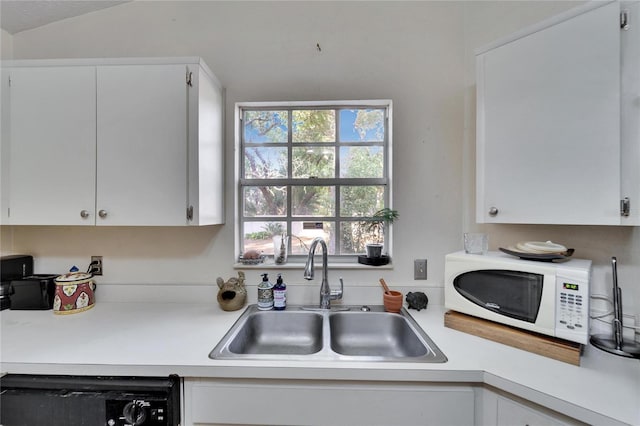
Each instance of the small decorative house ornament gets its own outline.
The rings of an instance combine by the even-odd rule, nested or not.
[[[245,277],[244,272],[240,271],[238,273],[238,278],[232,277],[226,282],[220,277],[217,278],[217,284],[219,288],[217,296],[217,300],[221,308],[226,311],[234,311],[242,308],[246,301],[247,292],[245,285]]]

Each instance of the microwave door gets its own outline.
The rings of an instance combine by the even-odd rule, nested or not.
[[[475,270],[458,276],[453,280],[454,287],[463,297],[484,308],[505,316],[531,323],[535,323],[541,305],[544,275],[517,271],[499,270]]]

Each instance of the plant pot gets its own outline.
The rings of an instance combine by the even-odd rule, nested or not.
[[[367,257],[372,258],[379,258],[382,256],[382,252],[383,246],[382,244],[368,244],[366,245]]]

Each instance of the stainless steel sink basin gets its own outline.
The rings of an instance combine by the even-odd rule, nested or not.
[[[308,360],[321,360],[419,362],[441,363],[447,361],[446,357],[413,319],[405,309],[396,314],[385,312],[383,306],[373,306],[364,311],[358,306],[341,307],[336,310],[322,310],[298,306],[289,306],[286,311],[259,311],[256,305],[250,305],[209,355],[212,359]]]
[[[331,338],[331,349],[339,354],[357,356],[375,356],[391,358],[420,357],[427,355],[429,351],[429,347],[425,345],[410,325],[406,318],[400,315],[394,315],[383,312],[343,312],[331,314],[329,318]]]
[[[229,346],[229,352],[237,354],[294,354],[303,355],[315,353],[321,350],[323,345],[322,337],[323,321],[322,315],[314,313],[301,311],[284,312],[270,311],[262,312],[258,311],[247,316],[243,326],[238,328],[238,331],[231,340]]]

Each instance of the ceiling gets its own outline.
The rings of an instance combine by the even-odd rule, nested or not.
[[[0,0],[0,27],[4,30],[11,34],[15,34],[19,32],[36,28],[54,22],[81,15],[127,2],[133,0]]]

